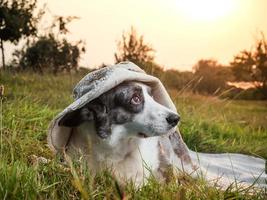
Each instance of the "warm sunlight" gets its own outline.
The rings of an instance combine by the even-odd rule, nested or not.
[[[49,22],[54,14],[58,16],[78,16],[80,20],[74,20],[69,26],[70,34],[67,36],[74,41],[82,40],[86,42],[86,52],[82,56],[80,61],[81,65],[91,67],[96,67],[104,63],[110,64],[114,62],[114,53],[117,47],[117,43],[121,38],[121,34],[128,31],[132,25],[140,35],[144,35],[144,39],[156,50],[155,57],[155,61],[168,68],[176,68],[180,70],[191,70],[193,65],[200,59],[213,57],[221,63],[226,64],[232,61],[234,55],[243,49],[250,49],[255,40],[260,32],[267,34],[266,17],[267,0],[144,0],[113,0],[107,1],[69,0],[39,0],[40,6],[46,3],[49,10],[46,14],[48,18],[44,18],[40,27],[45,28],[49,26]],[[12,60],[12,53],[17,46],[10,43],[6,43],[6,61]]]
[[[247,200],[252,199],[267,200],[267,0],[0,0],[0,199],[60,199],[64,200],[93,199],[218,199],[226,198]]]
[[[190,20],[207,21],[212,21],[225,16],[229,15],[235,6],[234,5],[234,1],[232,0],[181,0],[177,0],[177,4],[179,11],[183,14],[185,18],[190,18]]]

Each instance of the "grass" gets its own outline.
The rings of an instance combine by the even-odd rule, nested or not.
[[[5,85],[5,94],[2,100],[2,122],[0,126],[2,142],[0,148],[0,199],[124,199],[267,199],[266,191],[253,192],[234,187],[230,187],[224,191],[210,186],[202,180],[195,180],[186,175],[171,178],[170,182],[165,184],[159,183],[151,177],[146,185],[141,188],[135,188],[130,182],[125,186],[119,186],[109,172],[102,172],[93,178],[84,166],[73,163],[65,166],[60,165],[47,146],[46,133],[49,122],[54,116],[72,101],[71,90],[83,75],[79,74],[75,75],[43,76],[27,73],[18,74],[2,73],[0,77],[0,84]],[[267,102],[249,101],[239,101],[221,100],[217,98],[194,95],[187,92],[181,93],[169,90],[182,117],[182,122],[180,128],[185,141],[191,149],[204,152],[237,152],[260,156],[267,159]],[[33,155],[45,157],[53,161],[46,164],[34,162]]]

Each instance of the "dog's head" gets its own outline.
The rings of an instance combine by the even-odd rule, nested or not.
[[[127,136],[147,137],[163,135],[173,130],[177,124],[180,118],[176,113],[155,101],[152,96],[150,87],[142,83],[128,82],[119,85],[81,108],[64,116],[59,122],[59,126],[75,127],[80,125],[80,124],[94,120],[96,131],[101,138],[107,138],[116,128],[116,126],[123,126],[127,132]]]

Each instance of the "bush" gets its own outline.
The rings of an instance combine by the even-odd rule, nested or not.
[[[258,88],[251,88],[246,90],[238,88],[232,88],[227,92],[222,95],[221,94],[221,98],[239,99],[240,100],[265,100],[265,97],[261,90]]]
[[[80,57],[81,52],[81,48],[79,46],[80,42],[73,44],[64,39],[61,41],[56,39],[51,33],[49,36],[45,36],[38,38],[38,40],[32,43],[26,50],[21,52],[21,57],[19,61],[19,65],[24,69],[30,68],[38,72],[43,73],[44,70],[47,69],[51,70],[55,74],[64,70],[69,72],[72,69],[77,70],[78,65],[78,61]]]
[[[195,84],[194,89],[194,91],[199,93],[206,94],[216,94],[220,93],[226,89],[227,89],[226,81],[231,81],[233,78],[231,68],[223,66],[220,64],[215,60],[209,59],[211,60],[200,60],[194,67],[195,72],[194,75],[195,79],[194,84]]]

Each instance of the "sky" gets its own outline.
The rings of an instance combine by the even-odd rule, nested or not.
[[[155,55],[155,61],[166,69],[170,68],[174,68],[182,71],[187,70],[191,70],[193,65],[199,60],[212,58],[217,60],[223,64],[228,64],[239,51],[246,49],[250,49],[262,31],[267,35],[267,0],[39,0],[40,4],[46,3],[50,14],[67,16],[71,15],[80,17],[80,19],[74,21],[68,26],[71,33],[69,37],[72,41],[83,39],[86,43],[86,53],[82,58],[80,64],[85,67],[96,67],[103,63],[108,64],[114,64],[114,54],[117,49],[117,42],[120,41],[123,32],[128,32],[132,26],[136,29],[137,33],[144,36],[144,40],[156,50]],[[7,58],[11,59],[11,53],[14,49],[14,45],[7,44]],[[49,18],[42,22],[44,26],[49,23]]]

